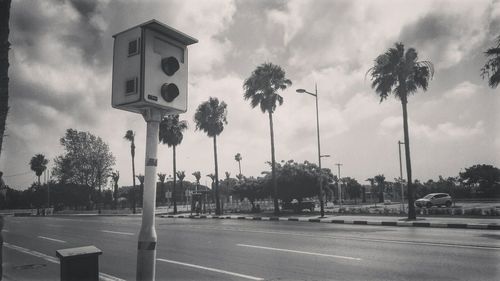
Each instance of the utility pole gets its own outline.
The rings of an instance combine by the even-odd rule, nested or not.
[[[405,209],[404,204],[404,189],[402,171],[402,166],[401,149],[401,145],[405,143],[398,140],[399,158],[400,172],[400,176],[401,194],[401,206],[403,213]]]
[[[337,185],[338,189],[339,199],[340,208],[342,208],[342,194],[340,182],[341,177],[340,174],[340,166],[344,165],[340,163],[336,163],[335,165],[337,165],[338,169],[338,178]]]

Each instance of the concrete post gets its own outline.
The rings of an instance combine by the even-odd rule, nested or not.
[[[147,123],[146,149],[145,162],[145,175],[143,201],[142,222],[138,240],[137,267],[136,281],[151,281],[155,280],[155,272],[156,252],[157,236],[155,228],[155,220],[156,184],[157,152],[159,129],[159,123],[162,117],[162,111],[152,108],[145,110],[143,116]]]

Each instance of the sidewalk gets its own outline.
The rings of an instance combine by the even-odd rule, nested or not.
[[[328,215],[322,218],[317,215],[283,215],[278,217],[270,215],[268,216],[260,214],[235,214],[218,216],[212,215],[199,215],[179,214],[177,215],[161,215],[162,218],[180,218],[203,219],[233,219],[273,221],[292,221],[305,222],[326,223],[345,224],[368,225],[407,227],[425,227],[448,228],[475,229],[479,229],[500,230],[500,219],[496,218],[480,218],[448,217],[417,217],[417,221],[408,221],[406,217],[398,216],[380,216],[346,215]]]

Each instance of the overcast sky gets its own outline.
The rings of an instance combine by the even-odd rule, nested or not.
[[[180,118],[188,121],[190,127],[177,151],[178,170],[186,170],[187,180],[194,180],[190,173],[198,170],[205,175],[213,172],[213,142],[203,133],[195,130],[194,113],[198,105],[213,95],[228,103],[228,123],[218,140],[219,174],[229,171],[233,177],[239,172],[234,155],[241,152],[243,174],[257,176],[269,167],[265,162],[270,160],[269,117],[243,99],[242,83],[259,64],[269,62],[280,65],[294,84],[281,93],[285,103],[274,114],[276,159],[317,162],[317,148],[314,97],[296,93],[298,87],[314,92],[314,84],[318,85],[322,153],[332,156],[323,160],[323,166],[336,170],[334,163],[343,163],[341,175],[354,177],[361,183],[377,174],[384,174],[389,181],[399,176],[398,141],[403,139],[401,103],[392,97],[381,103],[365,77],[375,58],[397,42],[416,48],[420,59],[433,61],[436,72],[427,92],[420,91],[409,99],[409,115],[413,177],[420,180],[457,175],[460,169],[476,164],[500,165],[500,89],[492,90],[480,76],[480,69],[486,60],[483,52],[494,43],[500,32],[500,1],[464,1],[271,1],[267,0],[239,1],[26,1],[12,2],[10,28],[10,109],[0,166],[7,184],[18,189],[25,189],[35,180],[28,164],[33,154],[42,153],[49,159],[52,168],[54,158],[63,152],[59,140],[68,128],[90,132],[105,139],[116,158],[115,169],[121,171],[120,185],[132,184],[130,144],[122,138],[129,128],[136,132],[136,172],[143,173],[146,124],[140,115],[111,108],[111,81],[113,34],[154,18],[198,39],[199,43],[189,47],[189,110]],[[172,175],[172,152],[166,145],[159,145],[158,171]]]

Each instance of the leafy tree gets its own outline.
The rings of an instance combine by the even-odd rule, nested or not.
[[[486,57],[489,58],[481,70],[481,74],[482,78],[489,77],[489,86],[492,88],[496,88],[500,82],[500,35],[497,38],[496,46],[488,49],[485,53]]]
[[[500,169],[497,168],[491,165],[482,164],[478,164],[465,169],[465,171],[459,174],[460,178],[465,185],[473,187],[477,187],[479,193],[486,197],[500,197]]]
[[[54,160],[55,164],[53,175],[58,179],[60,183],[70,183],[87,186],[90,197],[96,188],[100,191],[102,186],[105,185],[112,172],[112,167],[115,163],[115,159],[109,149],[109,146],[99,137],[95,136],[89,132],[82,132],[72,129],[67,129],[65,136],[59,140],[65,151],[65,153],[59,156]]]
[[[224,101],[219,102],[217,98],[210,97],[208,101],[202,103],[198,107],[194,117],[196,124],[196,130],[204,131],[208,136],[213,138],[215,171],[214,175],[215,179],[215,189],[216,211],[217,216],[221,214],[219,195],[218,163],[217,160],[217,136],[221,134],[227,121],[227,105]]]
[[[136,186],[135,163],[135,135],[134,131],[128,129],[124,137],[127,141],[130,141],[131,145],[131,149],[132,169],[132,173],[133,183],[134,191]],[[135,199],[134,201],[134,215],[135,213]]]
[[[6,126],[6,121],[9,108],[8,104],[9,92],[9,77],[8,73],[9,65],[9,54],[10,44],[8,40],[10,31],[9,28],[9,22],[10,14],[11,0],[2,0],[0,3],[0,156],[2,151],[3,139],[4,135]],[[1,277],[1,270],[0,275]]]
[[[245,177],[234,187],[234,193],[238,195],[241,201],[246,197],[250,202],[252,206],[252,210],[256,210],[255,202],[256,200],[266,198],[269,194],[267,187],[266,189],[266,184],[267,180],[263,178]]]
[[[36,154],[36,155],[32,157],[29,164],[32,171],[34,171],[38,179],[38,185],[41,185],[40,177],[47,168],[48,161],[43,154]]]
[[[263,113],[268,113],[269,118],[271,142],[271,162],[274,204],[274,213],[279,215],[278,192],[278,187],[276,173],[275,148],[274,142],[273,115],[276,109],[277,103],[282,106],[283,102],[283,97],[276,93],[279,90],[283,90],[292,85],[292,81],[285,77],[285,71],[280,66],[269,63],[264,63],[256,68],[248,79],[245,80],[243,87],[245,91],[244,95],[244,99],[250,101],[252,108],[259,106]]]
[[[166,174],[162,173],[157,173],[158,177],[161,184],[160,192],[160,196],[158,196],[156,197],[160,199],[157,201],[161,201],[164,205],[166,200],[165,195],[165,186]]]
[[[112,176],[111,176],[114,183],[113,198],[113,208],[116,209],[118,196],[118,183],[120,176],[119,171],[116,171],[112,173]]]
[[[358,183],[356,179],[348,177],[344,177],[343,180],[345,184],[346,190],[346,192],[351,200],[354,199],[356,204],[357,204],[357,200],[361,195],[361,188],[362,190],[361,184]]]
[[[408,202],[409,208],[408,219],[412,220],[416,219],[416,215],[414,203],[414,189],[412,185],[412,177],[409,136],[407,105],[409,95],[413,94],[420,88],[426,91],[428,86],[428,82],[432,78],[434,71],[433,64],[428,61],[418,61],[418,56],[417,52],[414,48],[410,48],[405,51],[403,43],[396,43],[394,47],[389,49],[385,53],[378,56],[375,61],[375,65],[367,72],[371,74],[372,82],[372,87],[380,97],[380,102],[386,99],[390,93],[393,93],[397,99],[401,100],[403,115],[403,125],[406,162],[408,189]]]
[[[183,137],[183,132],[188,128],[187,121],[184,120],[180,121],[179,119],[179,115],[166,115],[160,123],[159,134],[159,141],[163,143],[168,145],[168,147],[172,147],[173,157],[173,185],[172,196],[174,207],[174,214],[178,213],[177,212],[176,187],[176,178],[177,174],[176,167],[176,147],[182,143]]]
[[[237,153],[235,156],[235,161],[237,161],[239,166],[239,175],[243,174],[241,172],[241,163],[242,157],[240,153]]]
[[[374,177],[374,181],[377,183],[378,193],[378,199],[379,203],[383,203],[384,201],[384,196],[385,186],[386,184],[385,177],[383,174],[379,174]]]
[[[292,160],[289,160],[282,165],[278,164],[276,168],[277,173],[278,193],[278,197],[285,202],[289,202],[295,199],[301,202],[304,198],[317,196],[319,189],[319,179],[320,177],[319,168],[316,164],[306,161],[303,163],[298,163]],[[321,173],[322,181],[326,183],[332,182],[333,176],[330,169],[322,168],[323,172]],[[269,174],[267,172],[268,177],[269,179]]]

